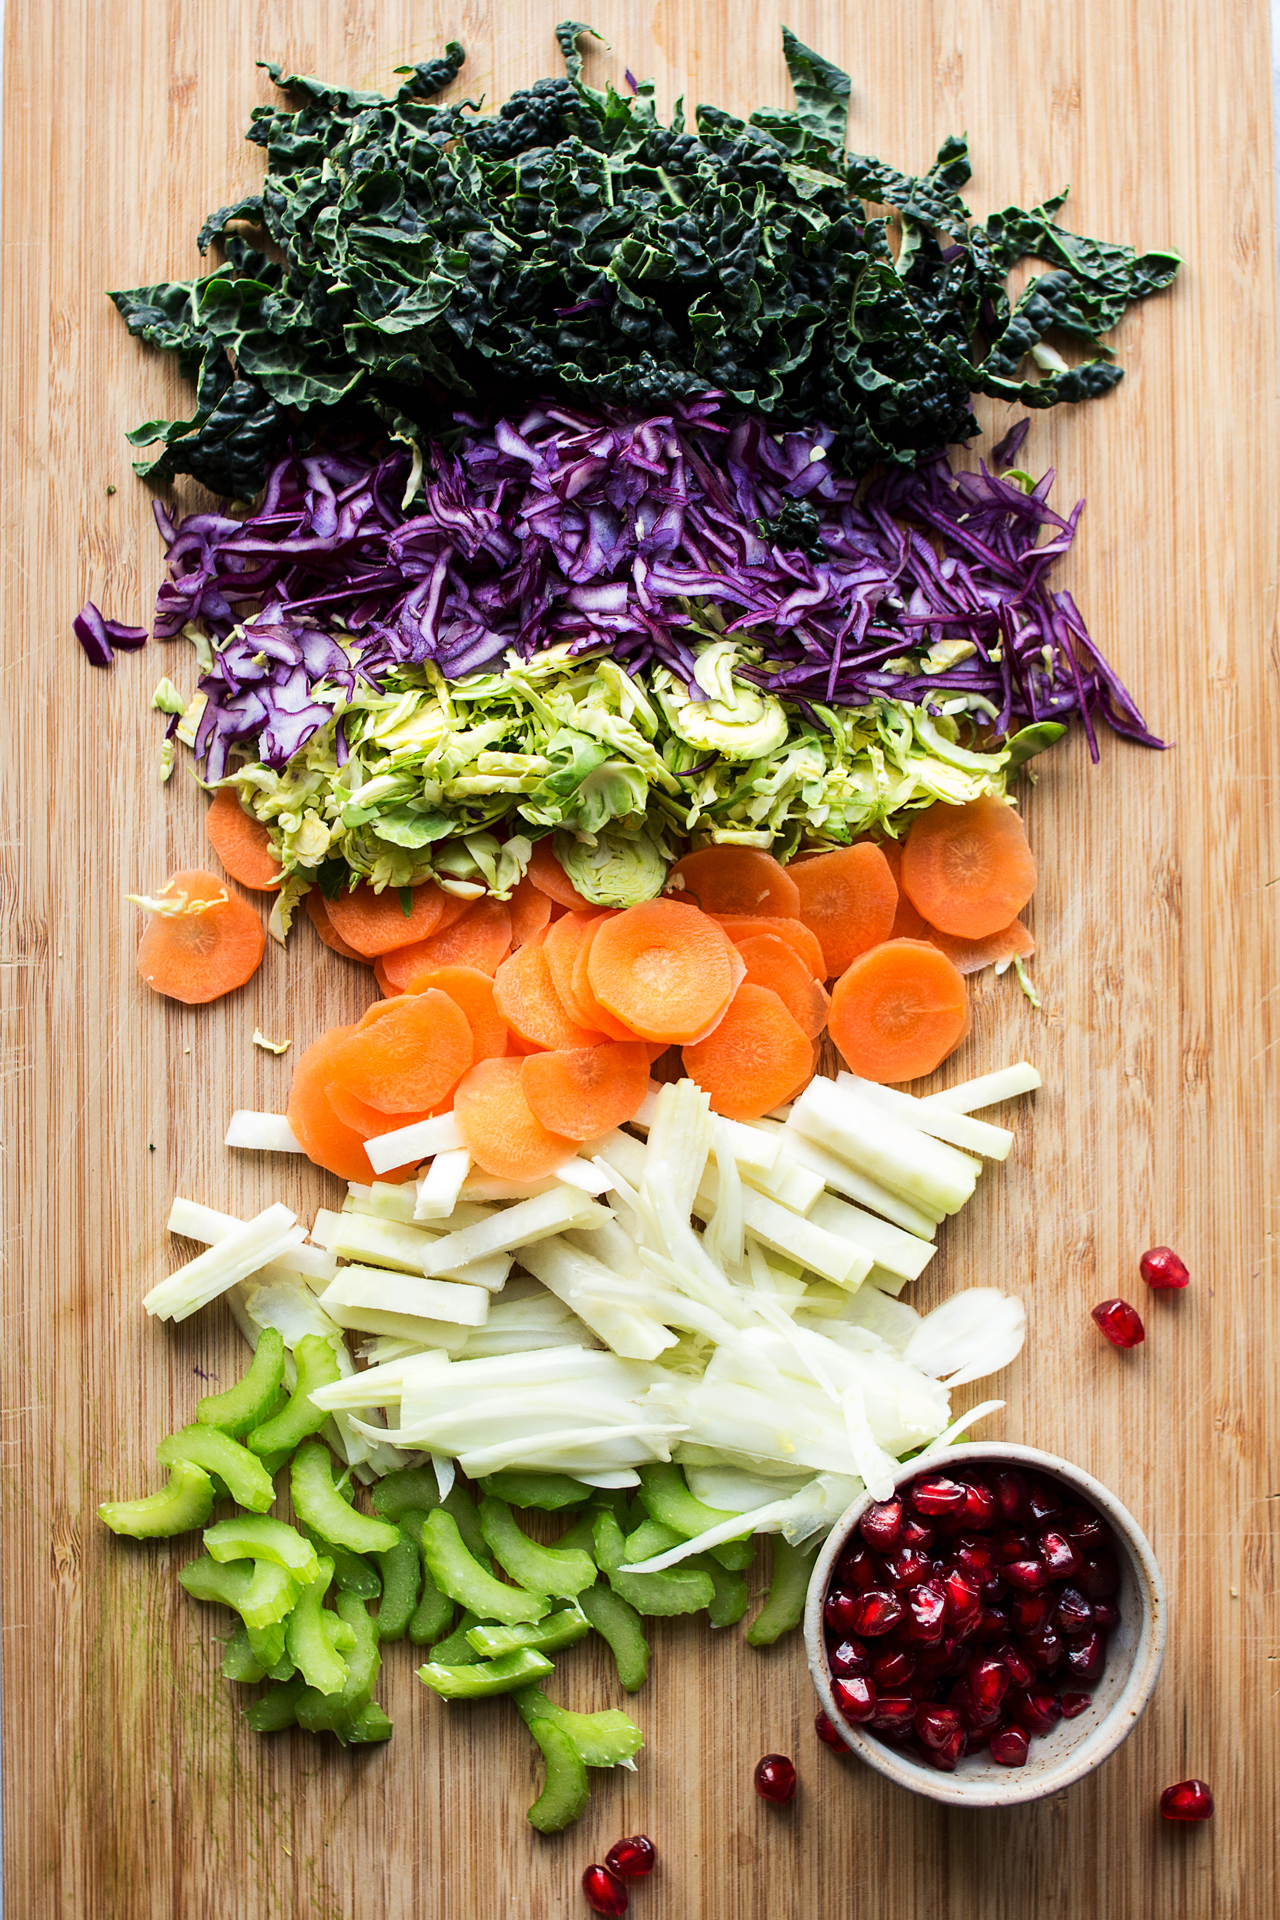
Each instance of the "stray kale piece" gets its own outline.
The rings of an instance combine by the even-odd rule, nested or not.
[[[384,98],[268,69],[296,105],[255,109],[248,135],[268,156],[263,191],[217,209],[199,233],[201,248],[221,240],[226,261],[198,280],[113,293],[131,333],[177,356],[197,395],[190,418],[144,422],[128,438],[159,450],[136,470],[159,481],[187,471],[216,491],[250,499],[262,484],[271,451],[289,433],[301,445],[328,424],[412,433],[440,425],[454,402],[549,394],[580,405],[659,410],[715,389],[781,428],[823,420],[837,431],[836,456],[854,474],[884,459],[903,464],[977,432],[969,397],[979,392],[1038,409],[1103,393],[1122,376],[1101,344],[1131,302],[1170,284],[1179,258],[1086,239],[1056,225],[1064,194],[975,223],[959,194],[971,175],[965,142],[948,138],[930,169],[917,177],[844,149],[850,78],[783,29],[796,108],[757,110],[745,122],[708,105],[663,126],[648,83],[629,98],[584,84],[577,40],[591,30],[569,21],[556,30],[570,77],[538,82],[483,116],[473,102],[437,103],[464,61],[457,42],[441,58],[401,70],[400,89]],[[1028,255],[1049,267],[1011,301],[1006,277]],[[902,230],[896,261],[873,206],[893,209]],[[1045,338],[1070,335],[1087,353],[1073,368]],[[252,246],[235,224],[266,233],[282,260]],[[1028,356],[1040,377],[1021,377]]]

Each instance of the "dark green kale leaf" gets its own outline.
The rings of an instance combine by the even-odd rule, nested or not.
[[[824,419],[836,431],[836,455],[856,472],[885,459],[905,463],[976,431],[969,400],[976,391],[1042,407],[1103,392],[1121,376],[1101,342],[1131,302],[1170,284],[1178,258],[1087,239],[1057,225],[1063,196],[974,222],[960,195],[971,174],[965,142],[951,138],[918,177],[844,150],[850,79],[783,29],[795,109],[758,109],[745,121],[709,105],[662,125],[648,84],[628,96],[584,84],[579,41],[593,30],[569,20],[556,29],[568,77],[540,81],[483,115],[474,101],[440,102],[464,62],[456,41],[440,58],[400,69],[395,94],[354,91],[268,67],[289,103],[254,109],[248,137],[266,150],[264,189],[221,208],[201,228],[200,247],[221,242],[226,261],[195,281],[112,294],[131,333],[176,356],[197,397],[189,420],[148,422],[129,437],[162,450],[137,470],[160,480],[188,471],[218,491],[252,497],[274,445],[287,433],[304,445],[324,423],[438,431],[458,401],[521,405],[540,392],[588,405],[657,410],[715,388],[780,428]],[[1007,275],[1027,255],[1048,267],[1011,302]],[[1071,368],[1046,339],[1052,332],[1084,344],[1087,358]],[[261,251],[232,229],[240,222],[260,230]],[[896,259],[888,241],[893,216],[901,233]]]

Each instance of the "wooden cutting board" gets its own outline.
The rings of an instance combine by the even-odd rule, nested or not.
[[[122,430],[187,405],[172,366],[131,342],[101,289],[195,272],[200,218],[256,182],[261,153],[240,140],[251,106],[272,96],[258,57],[367,88],[456,35],[468,44],[467,89],[493,100],[556,68],[557,0],[166,0],[9,0],[4,76],[3,485],[4,823],[3,1595],[4,1861],[10,1920],[471,1919],[585,1914],[577,1877],[620,1833],[646,1829],[661,1848],[661,1873],[633,1896],[637,1920],[917,1919],[1257,1920],[1276,1911],[1275,1325],[1276,1009],[1277,338],[1268,26],[1263,0],[862,0],[790,0],[790,24],[855,76],[850,144],[918,170],[952,130],[972,137],[976,211],[1073,185],[1068,218],[1087,232],[1185,252],[1181,283],[1123,323],[1124,384],[1104,402],[1036,417],[1026,459],[1058,468],[1057,502],[1090,501],[1064,580],[1172,751],[1160,756],[1107,741],[1095,770],[1079,742],[1047,758],[1025,807],[1043,878],[1033,907],[1043,1012],[1031,1012],[1010,979],[981,986],[965,1066],[977,1072],[1027,1053],[1045,1073],[1006,1169],[990,1173],[915,1297],[929,1306],[963,1283],[1002,1283],[1027,1298],[1031,1336],[989,1432],[1059,1450],[1097,1474],[1139,1515],[1164,1566],[1172,1601],[1170,1648],[1155,1703],[1121,1754],[1067,1795],[1014,1813],[945,1813],[820,1748],[799,1643],[756,1654],[735,1634],[659,1625],[651,1683],[633,1704],[648,1744],[637,1774],[601,1777],[581,1825],[548,1843],[525,1827],[535,1776],[526,1733],[503,1706],[445,1707],[416,1682],[408,1646],[388,1649],[383,1696],[397,1727],[387,1750],[244,1732],[219,1671],[213,1619],[175,1584],[190,1543],[137,1549],[103,1534],[96,1503],[154,1485],[153,1447],[245,1353],[222,1309],[165,1329],[137,1304],[174,1258],[163,1225],[175,1191],[241,1212],[275,1197],[310,1210],[334,1191],[318,1171],[227,1153],[220,1140],[231,1107],[281,1108],[291,1067],[251,1046],[253,1027],[300,1047],[369,1000],[369,977],[300,936],[232,1003],[190,1011],[149,996],[132,970],[138,917],[123,897],[203,858],[202,800],[185,767],[162,789],[150,690],[162,671],[193,680],[181,643],[91,671],[69,635],[86,596],[127,620],[146,619],[162,558]],[[738,110],[788,100],[776,0],[599,0],[591,75],[654,74],[664,109],[681,93]],[[1212,1782],[1219,1812],[1208,1829],[1172,1830],[1155,1815],[1159,1789],[1192,1773]],[[1119,1292],[1145,1311],[1147,1343],[1127,1356],[1104,1345],[1088,1308]],[[1135,1263],[1153,1241],[1179,1247],[1194,1274],[1186,1297],[1147,1298]],[[795,1755],[802,1787],[789,1811],[756,1800],[751,1767],[770,1748]],[[583,1648],[558,1673],[564,1699],[586,1708],[616,1701],[602,1658]]]

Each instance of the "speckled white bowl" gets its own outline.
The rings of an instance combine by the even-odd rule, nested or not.
[[[865,1496],[849,1507],[833,1529],[811,1577],[805,1613],[805,1637],[810,1668],[823,1708],[847,1745],[858,1757],[900,1786],[954,1806],[999,1807],[1032,1801],[1061,1790],[1094,1770],[1121,1745],[1146,1707],[1156,1684],[1164,1653],[1167,1605],[1163,1580],[1149,1544],[1130,1513],[1090,1475],[1065,1460],[1031,1447],[992,1442],[960,1445],[928,1460],[904,1463],[894,1481],[900,1486],[924,1471],[946,1471],[966,1464],[1005,1463],[1046,1475],[1101,1512],[1114,1529],[1120,1573],[1120,1623],[1110,1636],[1106,1668],[1087,1711],[1032,1741],[1028,1761],[1021,1769],[998,1766],[985,1752],[964,1758],[953,1773],[943,1772],[842,1719],[833,1696],[823,1629],[822,1604],[838,1558],[871,1499]]]

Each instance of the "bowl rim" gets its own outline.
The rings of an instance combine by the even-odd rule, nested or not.
[[[1087,1471],[1056,1455],[1020,1443],[985,1441],[954,1445],[901,1463],[893,1478],[894,1489],[922,1474],[969,1462],[1003,1460],[1064,1479],[1106,1516],[1131,1562],[1141,1601],[1141,1624],[1128,1675],[1116,1699],[1095,1727],[1057,1763],[1042,1762],[1033,1773],[1010,1768],[1007,1778],[977,1780],[926,1768],[842,1717],[835,1703],[826,1657],[822,1609],[832,1570],[854,1526],[874,1500],[866,1492],[851,1504],[833,1526],[811,1574],[805,1607],[804,1632],[809,1668],[824,1711],[849,1750],[898,1786],[941,1802],[975,1808],[1019,1805],[1056,1793],[1092,1772],[1124,1743],[1151,1699],[1161,1668],[1167,1635],[1167,1598],[1163,1578],[1147,1537],[1123,1504]]]

